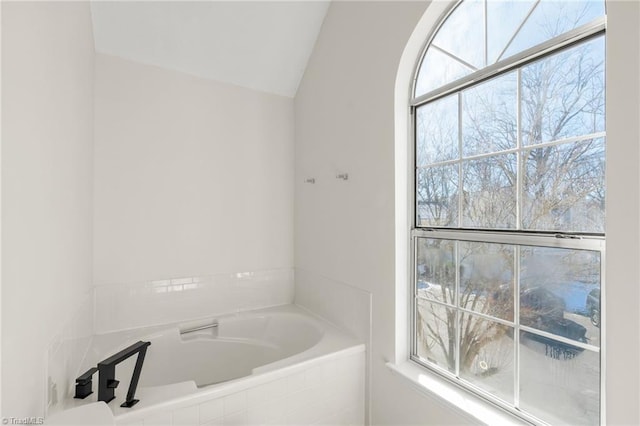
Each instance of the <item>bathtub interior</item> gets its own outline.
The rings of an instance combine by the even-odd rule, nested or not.
[[[251,374],[253,368],[277,359],[281,356],[282,352],[277,346],[256,340],[228,339],[209,336],[191,336],[186,340],[182,339],[176,328],[159,336],[147,339],[152,343],[153,351],[149,350],[145,362],[139,385],[143,387],[158,386],[192,380],[199,387],[231,380]],[[130,377],[131,372],[122,368],[122,375]],[[131,362],[127,367],[131,369]]]
[[[323,334],[321,328],[299,315],[289,314],[270,315],[257,315],[245,318],[230,317],[218,319],[219,326],[185,334],[180,334],[181,327],[175,327],[141,338],[151,342],[151,347],[147,354],[139,383],[141,387],[159,386],[188,381],[193,381],[198,388],[235,379],[250,375],[255,368],[269,364],[307,350],[319,342]],[[134,360],[121,369],[122,376],[130,377],[133,370]]]
[[[327,330],[331,336],[337,332],[331,326],[291,305],[287,308],[271,309],[217,317],[204,318],[194,321],[113,333],[97,336],[85,361],[87,370],[101,360],[139,340],[150,341],[151,345],[147,351],[138,386],[137,397],[154,400],[164,398],[168,395],[177,396],[195,392],[199,389],[212,385],[275,369],[294,360],[313,356],[313,348],[326,338]],[[116,366],[116,378],[121,381],[116,392],[118,399],[126,394],[137,356],[132,357]],[[205,324],[210,324],[215,319],[219,326],[183,334],[179,331]],[[350,339],[338,339],[334,335],[330,342],[342,344]]]

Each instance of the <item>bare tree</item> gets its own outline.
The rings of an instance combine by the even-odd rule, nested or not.
[[[490,89],[462,92],[462,155],[495,154],[450,165],[421,168],[417,174],[417,193],[420,225],[457,226],[459,214],[465,227],[501,229],[558,230],[602,232],[604,220],[604,137],[573,139],[577,136],[595,134],[604,130],[604,77],[602,40],[596,40],[526,66],[520,73],[520,100],[516,98],[516,72],[490,82]],[[419,353],[454,371],[458,349],[460,371],[471,371],[480,353],[510,331],[509,327],[445,306],[450,305],[507,320],[513,320],[514,247],[483,244],[424,239],[419,242],[418,257],[420,289],[416,315]],[[418,128],[432,133],[421,141],[426,146],[431,142],[431,158],[447,157],[442,148],[454,139],[453,126],[437,115],[425,114]],[[572,260],[577,254],[569,252],[559,261],[570,276],[593,281],[599,279],[599,262]],[[516,192],[520,184],[521,224],[516,223]],[[515,153],[500,154],[518,147],[518,139],[524,148],[519,151],[519,165]],[[523,318],[545,314],[522,311]],[[496,355],[494,362],[510,362]],[[520,101],[521,118],[515,116]],[[433,140],[444,136],[440,143]],[[437,131],[439,124],[446,128]]]

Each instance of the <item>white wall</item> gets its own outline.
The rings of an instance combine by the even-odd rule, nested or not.
[[[640,332],[640,263],[640,136],[640,3],[616,0],[607,2],[606,87],[607,164],[606,175],[607,194],[606,217],[607,246],[605,266],[606,290],[604,302],[603,328],[605,332],[604,360],[606,396],[606,420],[609,425],[640,425]]]
[[[95,285],[293,267],[293,99],[263,93],[105,55],[96,54],[95,107],[94,279]]]
[[[394,258],[394,87],[401,56],[411,34],[426,8],[427,2],[333,2],[330,8],[296,99],[296,199],[295,203],[296,267],[373,292],[372,399],[372,422],[376,424],[464,424],[470,421],[433,399],[422,396],[385,368],[384,363],[396,357],[395,312],[396,284]],[[640,201],[638,105],[640,101],[638,56],[639,24],[638,2],[608,2],[607,101],[608,160],[607,169],[608,198],[607,239],[607,297],[605,361],[606,359],[607,424],[640,424],[638,409],[639,348],[638,283]],[[335,172],[349,172],[349,180],[345,182],[334,179]],[[316,185],[303,184],[305,177],[316,177]],[[435,4],[432,10],[443,10],[442,4]]]
[[[2,415],[14,417],[42,415],[44,411],[46,349],[53,337],[86,297],[91,285],[92,160],[93,116],[93,37],[88,3],[21,3],[2,2],[2,282]]]
[[[394,303],[395,297],[394,256],[394,85],[399,61],[408,38],[425,10],[427,2],[332,2],[296,98],[296,136],[295,255],[297,268],[355,286],[373,293],[372,385],[371,422],[378,424],[465,424],[467,419],[419,395],[387,370],[384,363],[394,358]],[[334,178],[337,172],[349,172],[349,180],[345,181]],[[306,177],[315,177],[316,183],[312,185],[303,182]]]

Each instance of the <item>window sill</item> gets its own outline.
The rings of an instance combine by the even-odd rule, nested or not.
[[[488,425],[529,425],[529,423],[466,391],[435,374],[430,372],[410,361],[397,364],[389,362],[387,366],[391,371],[404,379],[420,392],[430,397],[440,401],[459,411],[474,423],[480,423]]]

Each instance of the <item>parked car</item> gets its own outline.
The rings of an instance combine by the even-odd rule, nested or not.
[[[542,287],[532,287],[522,291],[520,295],[520,310],[521,324],[573,340],[580,342],[587,342],[586,334],[587,330],[584,326],[570,319],[564,318],[566,303],[561,297]],[[582,351],[582,349],[535,333],[522,332],[521,337],[540,342],[565,354],[565,356],[569,353],[574,356]]]
[[[594,326],[599,327],[601,323],[600,302],[600,289],[596,288],[591,291],[587,296],[585,305],[591,322]]]
[[[555,320],[563,319],[566,308],[566,304],[564,300],[552,292],[542,287],[533,287],[522,290],[520,294],[520,305],[521,315],[526,321]],[[536,324],[524,324],[534,326]]]

